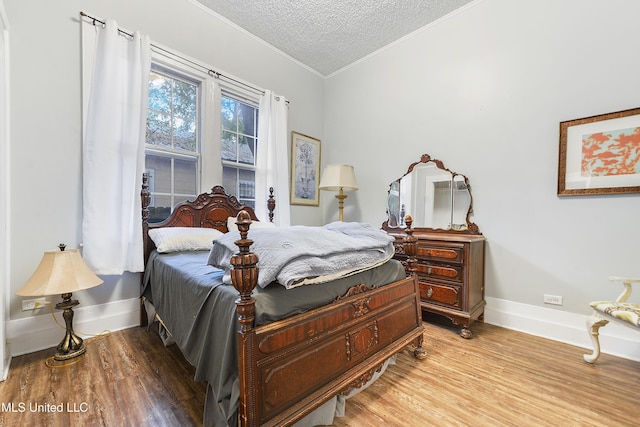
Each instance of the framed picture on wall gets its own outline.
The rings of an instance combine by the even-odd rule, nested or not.
[[[321,140],[293,131],[292,133],[291,156],[291,186],[290,203],[293,205],[298,205],[319,206],[319,201],[320,160],[321,150]]]
[[[640,108],[627,110],[562,122],[560,124],[560,137],[558,179],[558,196],[634,193],[640,192]]]

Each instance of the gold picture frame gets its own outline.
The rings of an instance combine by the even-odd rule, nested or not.
[[[291,171],[290,204],[296,205],[319,206],[319,186],[320,174],[321,142],[320,140],[304,134],[293,131],[291,143]]]
[[[557,196],[592,195],[634,193],[640,192],[640,108],[626,110],[562,122],[560,122],[560,133],[558,180]]]

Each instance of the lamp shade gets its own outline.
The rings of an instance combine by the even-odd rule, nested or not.
[[[19,296],[42,296],[69,293],[94,287],[104,282],[98,277],[88,268],[77,249],[70,250],[50,251],[45,252],[39,265],[36,270],[27,282],[16,294]]]
[[[327,190],[338,191],[342,189],[345,191],[354,191],[358,189],[353,166],[342,164],[330,164],[324,169],[319,186],[320,190]]]

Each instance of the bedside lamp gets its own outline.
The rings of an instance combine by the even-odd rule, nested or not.
[[[73,312],[72,307],[78,305],[78,300],[71,300],[72,292],[87,289],[99,285],[104,282],[92,272],[84,262],[77,249],[65,251],[65,244],[59,244],[60,251],[49,251],[45,252],[41,261],[35,272],[27,282],[16,294],[20,296],[43,296],[61,294],[63,300],[55,305],[57,309],[64,309],[63,315],[66,325],[66,335],[57,347],[57,351],[54,356],[54,360],[68,360],[83,354],[86,350],[83,340],[74,333],[72,324],[73,318]]]
[[[339,193],[335,196],[339,202],[339,220],[343,221],[344,200],[348,196],[343,192],[348,191],[354,191],[358,189],[353,166],[341,164],[331,164],[326,167],[323,172],[319,186],[320,190],[338,191]]]

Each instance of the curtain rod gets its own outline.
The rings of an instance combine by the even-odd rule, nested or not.
[[[186,63],[188,63],[201,69],[211,76],[217,78],[223,78],[232,82],[262,94],[266,93],[263,89],[257,88],[248,84],[225,75],[208,67],[181,56],[177,54],[152,43],[151,42],[151,47],[162,52],[164,54],[173,56]],[[103,26],[107,24],[104,21],[89,15],[83,11],[79,11],[81,16],[93,21],[94,27],[98,22]],[[118,32],[127,36],[133,39],[133,34],[127,32],[119,28],[118,27]]]

